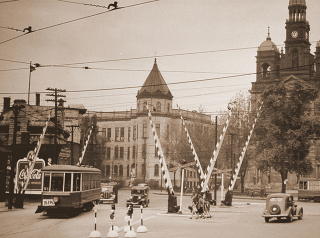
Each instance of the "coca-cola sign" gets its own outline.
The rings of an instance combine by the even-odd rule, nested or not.
[[[40,193],[41,191],[41,185],[42,181],[41,174],[41,170],[44,166],[45,164],[44,160],[40,159],[37,159],[34,166],[33,170],[32,170],[28,185],[26,191],[27,194],[29,190],[33,193]],[[29,165],[27,160],[26,158],[18,161],[17,165],[16,188],[18,191],[21,186],[26,180],[28,175]]]

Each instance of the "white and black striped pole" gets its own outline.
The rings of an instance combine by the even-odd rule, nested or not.
[[[95,219],[94,232],[93,230],[90,234],[90,238],[101,238],[101,233],[95,229],[97,229],[97,209],[94,210],[95,214]]]
[[[115,217],[115,205],[111,205],[111,212],[110,216],[111,226],[108,233],[107,234],[107,238],[114,237],[119,237],[118,231],[120,230],[119,227],[118,227],[114,225]]]
[[[141,212],[141,224],[137,229],[137,233],[143,233],[147,232],[147,228],[144,226],[143,221],[143,206],[142,205],[140,206]]]
[[[228,188],[229,191],[232,191],[234,187],[240,170],[245,154],[250,141],[251,137],[253,133],[254,128],[257,121],[258,116],[261,109],[261,107],[260,107],[254,122],[251,129],[244,147],[239,158],[239,162],[237,164],[237,168],[235,169],[235,173],[233,174],[231,179],[230,186]]]
[[[146,106],[148,110],[148,115],[152,131],[155,143],[156,149],[157,149],[157,153],[159,157],[160,162],[161,170],[168,192],[170,195],[174,195],[174,192],[170,177],[168,169],[166,163],[161,146],[160,141],[155,128],[153,124],[150,110],[147,104]]]
[[[90,130],[85,144],[83,149],[81,157],[80,156],[79,161],[77,165],[81,165],[82,162],[86,151],[86,149],[88,145],[91,134],[93,130],[93,125]]]
[[[213,153],[213,158],[210,159],[210,166],[207,167],[207,172],[205,175],[205,180],[203,184],[202,185],[202,192],[206,192],[204,191],[208,190],[208,183],[210,179],[212,171],[213,171],[214,167],[216,161],[221,147],[225,136],[231,119],[232,114],[232,110],[230,110],[229,113],[229,115],[226,122],[226,126],[223,128],[223,132],[220,136],[219,141],[218,143],[217,141],[216,148]]]
[[[194,147],[189,133],[184,119],[181,112],[180,108],[177,103],[178,110],[180,114],[181,119],[184,127],[184,129],[186,133],[188,141],[194,157],[195,163],[196,161],[197,170],[200,175],[200,179],[204,180],[205,176],[205,175],[202,168],[198,157]],[[204,183],[201,183],[201,187],[203,184]]]

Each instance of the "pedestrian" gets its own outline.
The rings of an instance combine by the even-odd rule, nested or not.
[[[190,219],[194,218],[193,217],[193,215],[196,216],[197,219],[197,208],[198,200],[198,196],[194,191],[191,197],[192,205],[188,207],[191,212],[191,216]]]
[[[199,194],[198,195],[198,207],[197,205],[198,213],[198,217],[196,217],[196,219],[200,217],[201,218],[206,218],[203,216],[204,208],[204,203],[203,194],[201,193]]]

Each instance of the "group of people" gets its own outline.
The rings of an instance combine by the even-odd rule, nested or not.
[[[192,205],[188,207],[191,212],[191,216],[190,219],[192,219],[194,215],[195,217],[195,219],[202,218],[211,218],[210,209],[210,204],[211,200],[208,195],[208,193],[198,192],[199,193],[193,192],[192,196],[191,197],[192,201]]]

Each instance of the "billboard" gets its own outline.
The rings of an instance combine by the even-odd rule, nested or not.
[[[37,158],[34,166],[26,191],[25,189],[25,194],[41,194],[41,187],[42,181],[41,170],[45,165],[45,161],[42,159]],[[17,193],[26,179],[27,174],[29,165],[26,157],[23,159],[18,160],[17,164],[15,180],[15,193]]]

